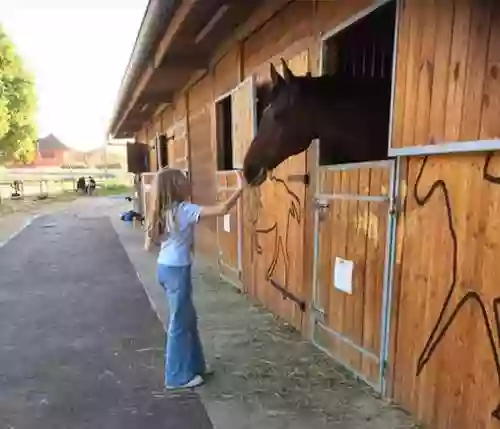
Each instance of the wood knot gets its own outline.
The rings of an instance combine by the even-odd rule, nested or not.
[[[460,74],[460,63],[458,62],[456,62],[453,73],[454,78],[455,82],[458,81]]]
[[[498,67],[497,65],[493,65],[490,70],[490,75],[493,79],[497,80],[498,76]]]

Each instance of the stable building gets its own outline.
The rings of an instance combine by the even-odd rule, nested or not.
[[[241,203],[225,218],[201,225],[196,236],[197,252],[217,264],[223,277],[301,331],[303,335],[386,397],[398,403],[430,427],[442,429],[496,428],[500,426],[500,296],[496,271],[500,257],[500,155],[500,85],[500,3],[493,0],[288,0],[258,1],[167,0],[149,2],[124,78],[109,131],[113,137],[134,140],[129,146],[129,168],[142,176],[142,190],[147,190],[151,174],[164,164],[185,170],[193,182],[193,202],[210,205],[218,198],[225,198],[236,185],[235,170],[241,169],[244,156],[257,131],[263,104],[257,88],[270,79],[270,63],[280,70],[282,57],[296,75],[342,74],[355,85],[362,80],[370,90],[384,92],[376,113],[388,132],[378,141],[385,155],[382,160],[361,158],[354,163],[332,164],[321,141],[314,141],[308,150],[283,162],[260,188],[246,191]],[[359,127],[372,118],[359,114]]]

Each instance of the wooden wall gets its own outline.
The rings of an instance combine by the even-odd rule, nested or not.
[[[498,365],[499,347],[499,304],[500,208],[500,156],[495,153],[488,167],[486,154],[474,154],[433,156],[426,159],[414,158],[404,161],[401,185],[403,204],[398,226],[392,332],[391,360],[394,364],[392,374],[391,396],[432,428],[455,429],[491,429],[500,427],[500,421],[490,415],[500,402],[500,369]]]
[[[215,204],[217,195],[215,171],[216,167],[213,146],[211,139],[212,130],[213,80],[211,75],[207,74],[188,91],[187,98],[188,108],[187,112],[190,159],[190,173],[193,185],[192,202],[203,205]],[[205,219],[200,222],[200,226],[196,232],[196,249],[212,260],[217,261],[217,250],[216,219]]]
[[[499,138],[500,134],[500,122],[497,117],[500,106],[500,11],[500,2],[492,0],[406,0],[402,2],[397,50],[397,57],[393,136],[392,147],[399,148],[437,143]]]

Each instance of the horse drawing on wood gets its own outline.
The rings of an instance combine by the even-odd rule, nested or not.
[[[387,155],[387,148],[378,144],[381,140],[387,141],[390,88],[384,85],[375,85],[368,79],[359,79],[355,82],[350,78],[340,74],[313,77],[309,74],[302,76],[295,76],[282,58],[284,76],[281,76],[271,63],[271,81],[268,87],[261,86],[260,91],[263,96],[265,106],[256,135],[250,145],[244,159],[243,170],[246,181],[254,186],[259,186],[266,180],[268,173],[290,157],[306,151],[314,139],[319,139],[322,143],[321,148],[331,164],[350,162],[357,162],[361,159],[366,160],[385,159]]]
[[[289,284],[290,260],[289,247],[290,245],[289,238],[293,220],[299,225],[301,224],[301,205],[299,197],[291,190],[283,180],[275,176],[271,176],[270,181],[275,186],[273,195],[276,199],[276,203],[285,205],[287,212],[285,223],[281,222],[276,213],[271,211],[262,216],[263,204],[259,187],[248,191],[253,193],[252,210],[250,213],[250,222],[252,226],[251,237],[251,243],[252,255],[255,253],[262,255],[264,250],[260,240],[263,236],[272,236],[273,245],[271,258],[266,270],[265,278],[268,282],[273,280],[277,269],[278,263],[281,257],[283,265],[284,283],[283,287],[287,289]]]
[[[418,173],[414,186],[413,195],[418,207],[425,207],[432,197],[440,193],[444,199],[447,221],[446,227],[452,244],[452,257],[449,287],[439,314],[417,361],[417,376],[419,376],[433,356],[437,348],[446,335],[456,318],[465,307],[473,305],[479,309],[480,316],[479,320],[484,326],[486,330],[492,358],[497,374],[497,382],[500,387],[500,354],[498,350],[500,338],[500,296],[495,297],[488,302],[481,294],[471,288],[465,291],[459,287],[458,255],[459,251],[459,232],[454,223],[453,208],[449,190],[446,181],[442,179],[435,180],[424,194],[420,183],[429,158],[425,157]],[[494,185],[500,185],[500,177],[493,176],[489,171],[489,166],[494,153],[489,153],[485,158],[482,175],[483,180]],[[500,420],[500,403],[492,412],[492,416]]]

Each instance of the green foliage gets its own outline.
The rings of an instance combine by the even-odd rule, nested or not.
[[[37,134],[35,118],[37,101],[33,76],[25,69],[22,59],[17,53],[13,44],[0,25],[0,162],[15,161],[26,163],[30,162],[35,152]]]

